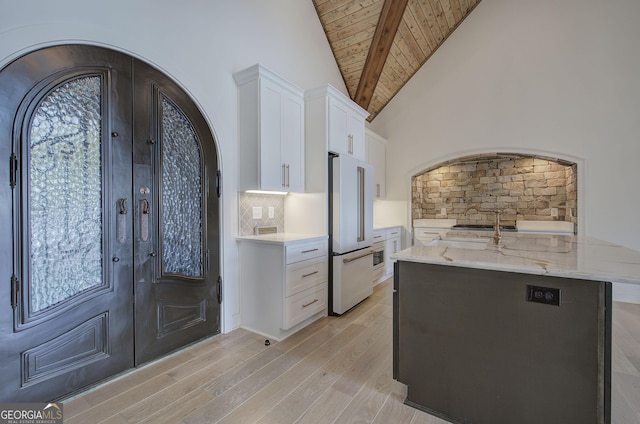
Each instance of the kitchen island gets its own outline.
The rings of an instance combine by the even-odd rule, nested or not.
[[[496,246],[489,239],[492,233],[451,231],[440,240],[403,250],[392,257],[397,260],[394,285],[394,378],[408,386],[406,403],[456,423],[610,423],[611,334],[611,282],[640,284],[640,253],[599,240],[562,235],[504,233],[500,244]]]

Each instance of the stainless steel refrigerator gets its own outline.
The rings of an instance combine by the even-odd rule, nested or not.
[[[339,156],[329,153],[329,231],[331,254],[329,265],[329,310],[331,314],[343,314],[373,293],[373,251],[371,247],[373,242],[373,165],[346,155]]]

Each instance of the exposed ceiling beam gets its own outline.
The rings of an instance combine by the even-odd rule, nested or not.
[[[385,0],[367,57],[362,74],[360,78],[354,101],[365,109],[368,109],[394,39],[409,0]]]

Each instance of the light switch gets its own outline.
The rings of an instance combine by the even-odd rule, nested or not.
[[[268,217],[269,219],[273,219],[274,217],[274,208],[273,206],[269,206],[268,209]]]
[[[262,207],[260,206],[254,206],[252,209],[253,220],[254,219],[262,219]]]
[[[551,208],[551,217],[558,217],[558,208]]]

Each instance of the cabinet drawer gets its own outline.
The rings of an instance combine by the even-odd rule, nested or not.
[[[285,297],[287,297],[314,286],[320,283],[328,281],[328,264],[326,256],[322,256],[288,265],[286,267],[285,292]]]
[[[384,241],[386,238],[386,230],[384,229],[378,229],[373,231],[373,243]]]
[[[298,293],[285,299],[283,322],[283,330],[286,330],[300,323],[306,319],[323,310],[327,307],[328,293],[328,284],[325,282]]]
[[[317,257],[326,257],[328,253],[328,243],[326,239],[314,242],[297,244],[286,246],[286,264],[290,264]]]
[[[400,238],[401,236],[401,228],[399,227],[396,227],[392,228],[386,229],[386,239],[396,238]]]

